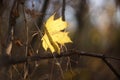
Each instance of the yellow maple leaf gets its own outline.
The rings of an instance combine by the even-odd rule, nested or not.
[[[43,48],[47,51],[48,47],[52,53],[55,52],[60,53],[60,46],[59,45],[65,46],[65,43],[71,43],[72,42],[68,35],[68,32],[64,32],[61,30],[65,30],[63,29],[67,28],[68,24],[65,20],[64,22],[61,17],[55,20],[54,19],[55,14],[51,16],[47,21],[45,25],[45,33],[42,38],[41,41],[42,39],[42,44]]]

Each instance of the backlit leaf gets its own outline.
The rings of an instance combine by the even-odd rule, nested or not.
[[[68,32],[63,31],[65,32],[61,31],[65,29],[66,29],[68,25],[69,24],[65,21],[63,21],[61,17],[55,20],[54,19],[55,14],[51,16],[47,21],[45,25],[45,33],[42,38],[42,44],[43,48],[47,51],[48,47],[52,53],[55,52],[60,53],[60,46],[59,45],[65,46],[65,43],[71,43],[72,42],[68,35]]]

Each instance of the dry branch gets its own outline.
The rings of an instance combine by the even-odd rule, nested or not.
[[[115,69],[107,60],[108,59],[120,60],[120,58],[117,58],[104,55],[105,54],[92,53],[81,51],[73,50],[69,50],[66,52],[62,52],[60,55],[56,53],[55,52],[53,57],[53,54],[49,53],[43,53],[46,55],[42,56],[38,54],[33,56],[24,57],[16,58],[15,58],[10,57],[9,59],[7,55],[7,59],[7,60],[5,60],[6,58],[4,58],[0,59],[0,68],[1,67],[13,65],[21,63],[28,62],[36,61],[46,59],[52,59],[53,58],[54,60],[54,57],[58,58],[72,56],[74,55],[79,56],[86,56],[91,57],[98,58],[104,61],[104,62],[111,70],[116,76],[116,78],[117,76],[119,80],[120,79],[120,75]],[[2,61],[6,61],[5,62],[4,64]],[[2,65],[1,63],[2,62]]]

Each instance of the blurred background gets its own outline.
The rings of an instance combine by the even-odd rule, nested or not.
[[[67,29],[71,38],[73,42],[72,44],[68,44],[66,45],[68,50],[70,49],[79,50],[81,51],[98,53],[120,58],[120,1],[118,0],[65,0],[66,4],[65,11],[65,18],[69,25]],[[28,77],[24,79],[25,69],[23,69],[25,64],[18,64],[9,69],[6,73],[1,69],[0,72],[1,77],[5,80],[107,80],[105,79],[112,80],[117,80],[117,77],[115,75],[102,60],[95,58],[83,56],[71,56],[73,57],[69,57],[57,59],[60,65],[57,64],[55,59],[42,60],[40,61],[34,62],[30,62],[30,67],[27,73]],[[26,27],[28,27],[28,43],[29,45],[28,50],[29,56],[31,56],[37,54],[45,55],[45,52],[41,45],[41,39],[42,35],[39,35],[39,29],[42,34],[43,32],[44,25],[46,21],[52,14],[56,13],[56,18],[62,16],[62,5],[63,7],[62,0],[16,0],[18,2],[17,3],[14,10],[17,16],[16,19],[14,27],[14,36],[13,45],[12,47],[11,56],[16,57],[25,56],[26,49],[25,48],[26,41],[27,37]],[[8,33],[10,25],[10,13],[12,9],[13,4],[15,0],[5,0],[0,0],[0,54],[3,54],[5,48],[7,36],[9,36]],[[118,72],[120,72],[120,61],[109,59],[109,61]],[[26,17],[26,23],[25,21],[24,17],[25,19]]]

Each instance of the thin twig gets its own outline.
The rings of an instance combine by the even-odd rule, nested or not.
[[[111,62],[108,62],[105,58],[101,59],[103,60],[105,64],[109,67],[114,74],[120,79],[120,74],[118,74],[118,72],[114,69],[116,68],[112,68],[114,67],[109,63]]]
[[[24,4],[23,3],[22,7],[24,20],[26,32],[26,41],[25,50],[26,48],[25,52],[26,50],[25,56],[29,55],[28,54],[28,39],[29,41],[28,32],[28,28],[26,15],[25,10]]]
[[[44,0],[44,3],[41,11],[42,15],[40,17],[38,21],[40,22],[38,22],[39,24],[38,26],[40,30],[40,27],[42,27],[44,18],[45,16],[45,14],[47,10],[50,0]]]
[[[66,2],[65,4],[66,0],[61,0],[63,1],[62,4],[62,20],[65,21],[65,10]]]
[[[26,58],[29,54],[28,53],[29,39],[29,34],[28,36],[29,32],[29,29],[27,23],[27,19],[25,11],[25,7],[23,3],[22,6],[24,20],[26,33],[26,40],[25,44],[26,42],[25,49],[25,56]],[[28,75],[29,78],[28,74],[29,70],[28,67],[29,69],[29,64],[27,60],[24,66],[24,79],[26,79]]]
[[[17,11],[16,12],[17,4],[17,0],[14,0],[13,5],[10,12],[9,21],[8,33],[6,43],[6,49],[5,54],[10,55],[11,55],[11,52],[13,44],[11,43],[13,43],[14,33],[14,29],[16,22],[17,15],[15,15]]]

